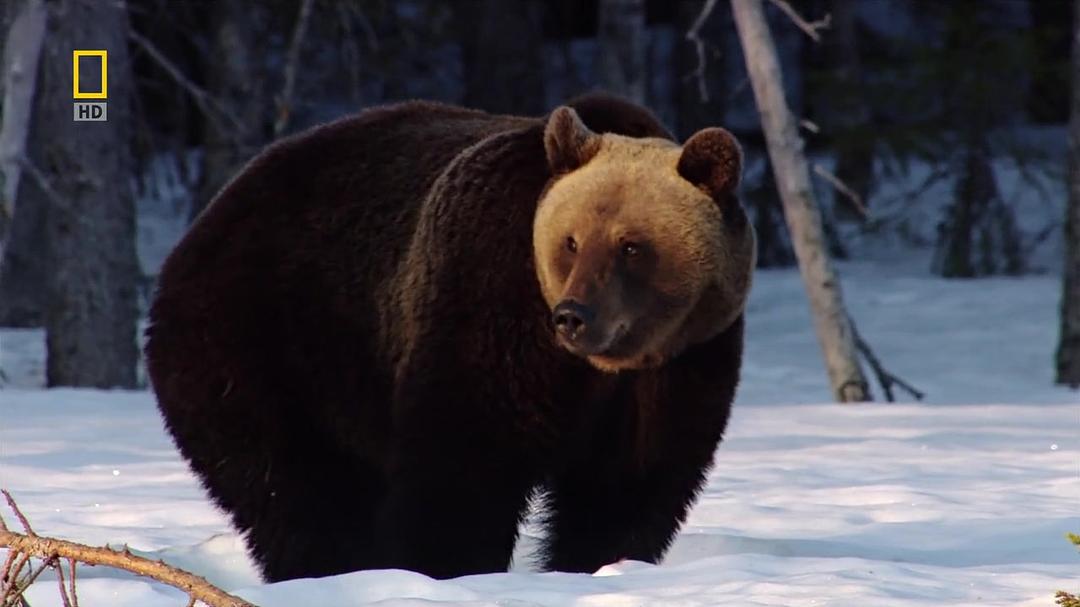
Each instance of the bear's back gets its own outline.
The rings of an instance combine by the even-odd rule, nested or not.
[[[160,277],[164,283],[206,274],[205,262],[219,259],[226,249],[237,250],[250,243],[240,233],[246,230],[264,237],[258,247],[282,245],[269,238],[277,228],[284,228],[292,240],[288,255],[294,263],[309,252],[325,259],[336,243],[355,253],[360,240],[376,245],[367,259],[391,260],[388,250],[398,250],[394,244],[407,239],[415,213],[434,179],[464,149],[493,134],[537,122],[536,120],[498,116],[436,103],[415,101],[379,107],[314,128],[271,145],[251,161],[209,204],[165,263]],[[302,236],[309,231],[310,243]]]
[[[167,259],[159,276],[157,293],[151,309],[146,350],[148,370],[166,419],[176,435],[200,423],[200,412],[235,399],[281,403],[289,399],[264,397],[260,394],[293,394],[298,409],[310,402],[321,402],[310,412],[337,420],[350,416],[348,424],[334,424],[350,441],[371,445],[382,420],[345,413],[359,398],[386,399],[386,365],[372,343],[379,317],[376,301],[409,245],[418,212],[432,183],[449,163],[471,145],[502,132],[536,124],[539,120],[499,116],[427,102],[409,102],[370,110],[318,127],[273,144],[251,161],[211,202]],[[259,411],[262,416],[282,415],[283,411]],[[379,408],[365,407],[374,416]]]

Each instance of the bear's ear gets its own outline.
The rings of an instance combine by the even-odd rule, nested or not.
[[[714,127],[704,129],[691,136],[684,145],[677,167],[678,174],[693,184],[701,188],[715,200],[719,201],[732,194],[739,184],[741,178],[743,159],[741,148],[734,136],[723,128]]]
[[[548,119],[544,133],[544,145],[549,166],[554,174],[565,173],[576,169],[588,162],[597,152],[600,146],[600,136],[586,127],[574,109],[567,106],[561,106],[554,110]]]

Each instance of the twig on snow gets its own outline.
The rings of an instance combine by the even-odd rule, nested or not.
[[[0,547],[9,549],[9,556],[2,572],[3,593],[0,597],[0,605],[6,606],[22,604],[12,602],[12,597],[19,598],[28,585],[19,582],[19,574],[31,557],[44,560],[43,568],[51,566],[56,568],[61,597],[65,607],[79,607],[75,589],[75,563],[116,568],[169,585],[186,593],[191,599],[190,606],[199,601],[210,607],[256,607],[251,603],[223,591],[201,577],[159,561],[155,561],[132,554],[128,549],[116,550],[109,547],[94,547],[35,534],[7,490],[0,490],[26,530],[25,534],[13,532],[4,525],[0,530]],[[69,587],[65,583],[61,559],[70,563]],[[29,574],[29,581],[33,581],[41,571]],[[18,555],[13,562],[12,555]]]
[[[888,402],[896,402],[892,389],[894,385],[899,387],[910,394],[919,402],[925,397],[925,393],[915,388],[909,383],[888,371],[881,362],[868,344],[859,333],[853,320],[849,318],[849,322],[856,347],[872,368]]]

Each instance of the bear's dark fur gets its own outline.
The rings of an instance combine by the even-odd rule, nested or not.
[[[538,487],[545,492],[547,534],[541,563],[550,570],[589,571],[621,559],[661,559],[699,489],[724,429],[737,382],[742,346],[742,317],[716,338],[691,347],[657,370],[602,373],[554,344],[549,310],[537,287],[531,240],[535,204],[551,178],[543,144],[544,120],[492,115],[433,103],[411,102],[369,110],[274,144],[249,164],[199,217],[162,268],[146,346],[149,373],[170,433],[215,502],[231,516],[268,581],[318,576],[370,568],[405,568],[438,577],[506,570],[529,495]],[[635,136],[670,137],[647,111],[612,98],[593,96],[571,103],[591,129]]]

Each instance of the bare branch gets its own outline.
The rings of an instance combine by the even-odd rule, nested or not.
[[[776,6],[790,18],[792,22],[818,44],[822,41],[818,30],[827,29],[831,26],[831,15],[827,14],[821,19],[811,22],[806,21],[786,0],[770,0],[770,2]]]
[[[76,588],[76,566],[77,562],[73,557],[68,559],[70,570],[70,596],[73,606],[74,607],[79,607],[79,603]]]
[[[709,97],[705,77],[706,62],[705,43],[701,37],[700,31],[717,4],[717,0],[705,0],[700,13],[686,34],[685,39],[694,44],[697,56],[697,66],[686,78],[696,78],[701,102],[705,103],[709,101]]]
[[[0,489],[0,494],[1,492],[9,506],[19,521],[28,536],[35,537],[36,535],[25,516],[18,507],[10,493],[5,489]]]
[[[3,574],[3,591],[0,595],[0,605],[6,606],[11,605],[14,600],[19,598],[21,593],[18,589],[18,585],[20,574],[30,557],[28,554],[19,553],[12,549],[11,554],[17,554],[17,558],[11,566],[6,565]],[[11,533],[9,532],[0,532],[1,533]]]
[[[274,137],[280,137],[286,129],[291,112],[291,107],[301,46],[304,39],[314,4],[314,0],[303,0],[299,12],[290,43],[285,66],[283,89],[278,100],[278,111],[274,126]]]
[[[857,212],[862,220],[866,220],[869,216],[869,212],[864,203],[860,195],[838,177],[826,169],[821,164],[814,163],[813,168],[814,172],[827,181],[848,200],[850,204]]]
[[[899,387],[908,393],[917,400],[920,401],[925,397],[925,393],[915,388],[910,384],[888,371],[877,357],[868,344],[859,333],[853,320],[848,319],[857,348],[872,368],[888,402],[895,402],[894,394],[892,389],[894,385]]]
[[[24,597],[25,592],[36,579],[47,569],[51,566],[53,560],[47,560],[40,565],[36,570],[31,566],[30,572],[24,577],[20,579],[17,575],[13,575],[7,580],[3,595],[0,599],[0,604],[6,607],[16,605],[20,607],[28,607]],[[29,556],[23,555],[23,564],[29,560]]]
[[[256,607],[250,603],[225,592],[209,583],[206,579],[166,564],[162,561],[153,561],[133,554],[125,548],[121,551],[107,547],[93,547],[68,541],[29,534],[25,535],[5,530],[0,532],[0,545],[21,556],[5,586],[5,595],[14,587],[10,582],[18,577],[18,573],[30,557],[42,558],[48,563],[56,563],[60,559],[68,559],[74,571],[74,561],[120,569],[169,585],[186,593],[193,599],[212,607]],[[19,512],[9,494],[3,491],[14,511]],[[63,585],[63,566],[57,566],[57,571]],[[77,602],[70,603],[65,599],[65,606],[77,607]],[[65,588],[62,592],[62,598],[68,594]],[[75,596],[73,585],[70,598]],[[74,573],[70,580],[74,584]]]
[[[240,130],[240,122],[237,117],[231,114],[222,103],[185,76],[182,71],[148,40],[132,28],[128,33],[129,38],[139,46],[166,71],[173,80],[191,96],[204,115],[213,120],[223,118],[230,123],[230,127],[235,131]]]
[[[57,568],[57,581],[60,595],[63,607],[73,607],[71,600],[66,587],[62,565]]]

